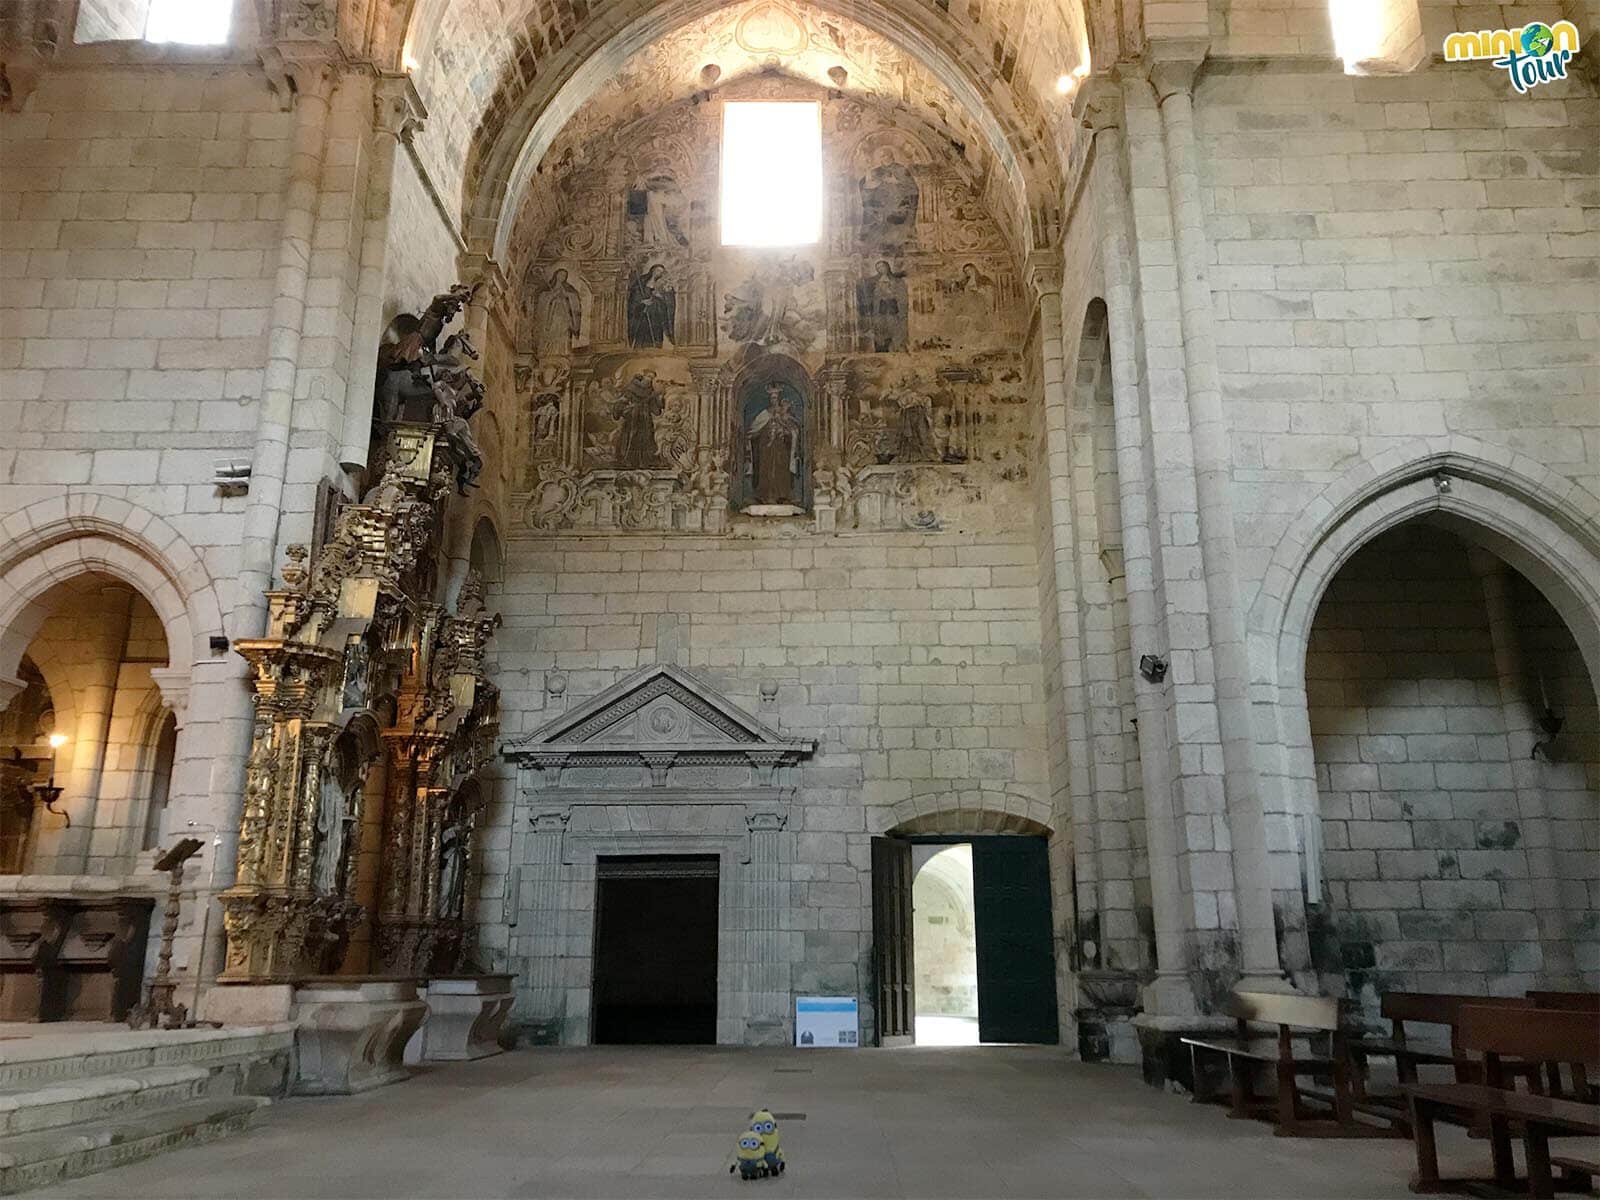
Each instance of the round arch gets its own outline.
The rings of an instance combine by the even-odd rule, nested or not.
[[[84,492],[29,505],[0,522],[0,641],[0,679],[14,675],[18,661],[50,611],[42,599],[53,586],[87,573],[101,573],[122,581],[140,592],[156,611],[166,636],[170,668],[187,673],[193,663],[209,657],[209,637],[224,634],[222,609],[214,583],[201,557],[174,528],[149,510],[120,499]]]
[[[905,834],[1013,833],[1054,837],[1054,822],[1047,803],[1021,793],[989,789],[928,792],[903,799],[885,811],[888,816],[881,832]]]

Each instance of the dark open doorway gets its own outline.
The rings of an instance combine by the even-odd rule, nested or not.
[[[598,859],[594,977],[594,1042],[614,1044],[713,1044],[716,1039],[718,864],[717,856],[617,856]]]

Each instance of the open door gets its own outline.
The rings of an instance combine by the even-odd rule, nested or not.
[[[973,838],[972,847],[977,956],[979,1035],[981,1042],[1056,1044],[1059,1039],[1047,840],[1036,836],[1006,835]]]
[[[873,960],[878,1044],[884,1046],[908,1044],[914,1039],[914,968],[912,912],[912,864],[911,843],[887,837],[872,838]]]

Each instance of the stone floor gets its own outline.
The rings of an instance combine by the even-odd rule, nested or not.
[[[285,1101],[272,1106],[253,1130],[219,1143],[183,1150],[29,1195],[36,1197],[269,1198],[365,1197],[1404,1197],[1413,1159],[1411,1143],[1401,1140],[1293,1140],[1273,1138],[1270,1129],[1144,1086],[1131,1068],[1077,1064],[1054,1048],[1014,1047],[839,1051],[620,1047],[524,1050],[477,1062],[430,1067],[408,1082],[354,1098]],[[758,1104],[777,1111],[790,1170],[780,1179],[743,1183],[724,1172],[738,1131]],[[1487,1148],[1450,1130],[1440,1137],[1446,1171],[1487,1169]]]

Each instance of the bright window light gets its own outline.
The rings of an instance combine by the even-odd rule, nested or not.
[[[820,109],[817,102],[761,102],[726,102],[724,109],[721,179],[721,240],[724,245],[751,246],[794,246],[817,243],[821,230],[822,191]]]
[[[145,31],[145,41],[196,44],[221,44],[227,41],[234,0],[151,0]]]

